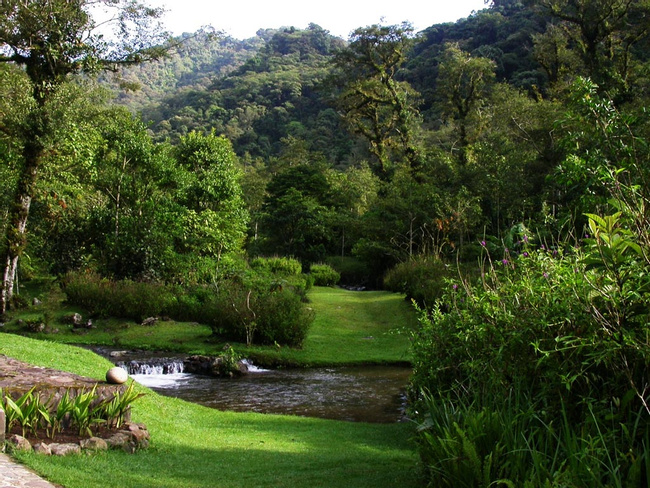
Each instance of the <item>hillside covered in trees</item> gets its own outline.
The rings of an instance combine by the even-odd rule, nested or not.
[[[5,2],[0,9],[0,223],[5,269],[2,291],[3,313],[22,304],[15,284],[43,274],[58,278],[69,300],[88,307],[105,304],[98,312],[136,318],[157,314],[209,324],[215,335],[231,341],[300,347],[312,317],[304,303],[311,285],[337,283],[402,292],[422,310],[421,329],[413,333],[414,373],[410,394],[423,463],[429,479],[450,486],[645,486],[650,478],[650,333],[649,117],[650,5],[646,0],[493,0],[485,9],[455,23],[434,25],[417,34],[409,24],[361,26],[347,39],[336,38],[317,25],[262,31],[244,42],[203,31],[164,41],[154,23],[159,11],[126,9],[133,21],[150,29],[115,47],[85,33],[95,27],[81,2],[48,1],[48,16],[27,8],[34,2]]]

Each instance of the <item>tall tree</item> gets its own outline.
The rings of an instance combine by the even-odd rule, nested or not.
[[[396,159],[405,161],[412,166],[416,165],[419,157],[415,137],[418,118],[417,106],[419,95],[407,82],[399,80],[398,75],[414,43],[413,28],[407,23],[399,25],[385,26],[376,25],[358,29],[353,33],[349,46],[339,52],[335,60],[336,74],[333,82],[342,89],[337,98],[337,102],[353,132],[358,134],[367,140],[370,153],[374,156],[378,165],[380,175],[386,177],[391,169],[391,165]]]
[[[164,35],[157,21],[163,10],[150,8],[135,0],[9,0],[0,2],[0,62],[23,66],[27,76],[31,99],[29,109],[18,131],[13,136],[22,139],[21,163],[12,205],[9,210],[3,248],[5,255],[0,301],[1,313],[5,313],[12,297],[14,280],[19,259],[26,245],[26,226],[38,176],[46,155],[55,142],[56,136],[52,103],[71,74],[91,74],[103,69],[114,69],[117,64],[136,63],[162,56],[164,48],[152,46],[160,45]],[[103,25],[115,25],[115,41],[106,40],[92,14],[102,11],[110,17]]]
[[[471,116],[479,111],[481,106],[486,100],[488,91],[494,80],[494,62],[489,59],[481,57],[475,57],[464,51],[456,44],[448,44],[442,56],[439,69],[438,80],[438,93],[442,107],[443,114],[457,123],[458,131],[458,144],[460,155],[459,159],[462,164],[467,163],[468,157],[467,152],[470,141],[470,137],[468,129]]]

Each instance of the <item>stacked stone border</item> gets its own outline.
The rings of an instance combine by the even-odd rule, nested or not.
[[[5,395],[11,395],[14,399],[33,388],[44,398],[50,399],[50,409],[55,410],[61,397],[67,392],[72,397],[96,387],[96,403],[112,399],[117,392],[123,393],[127,387],[126,383],[118,385],[49,368],[35,366],[0,354],[0,388]],[[6,414],[0,407],[0,451],[32,450],[44,454],[62,455],[95,450],[119,449],[132,453],[149,447],[150,435],[145,425],[131,422],[129,412],[121,428],[108,431],[105,438],[93,437],[82,439],[75,443],[58,444],[50,439],[45,439],[32,445],[24,436],[7,433]]]

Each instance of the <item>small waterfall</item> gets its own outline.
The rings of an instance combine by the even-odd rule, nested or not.
[[[252,373],[263,372],[267,372],[271,370],[261,368],[254,365],[252,361],[248,359],[244,359],[240,361],[247,366],[247,372]]]
[[[138,361],[134,360],[127,362],[122,362],[116,364],[125,369],[131,375],[163,375],[183,373],[184,371],[184,365],[183,360],[171,358],[151,358],[150,360],[144,361]]]

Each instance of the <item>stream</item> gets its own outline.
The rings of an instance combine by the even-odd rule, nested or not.
[[[405,367],[387,366],[340,367],[268,370],[249,365],[249,373],[237,378],[216,378],[183,372],[183,357],[162,357],[145,353],[131,353],[121,358],[109,357],[110,351],[95,351],[107,357],[117,365],[127,369],[131,377],[140,383],[163,395],[179,398],[220,410],[228,411],[270,413],[362,422],[391,423],[405,420],[406,397],[405,392],[411,370]]]

